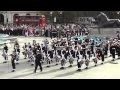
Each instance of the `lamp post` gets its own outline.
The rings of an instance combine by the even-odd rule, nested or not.
[[[8,24],[8,17],[6,13],[6,24]]]
[[[50,33],[51,33],[50,35],[52,40],[52,19],[53,12],[51,10],[50,15],[50,19],[51,29]]]
[[[51,28],[52,31],[52,18],[53,12],[51,10],[50,14],[50,18]]]
[[[60,15],[60,23],[62,23],[62,14],[63,12],[62,11],[58,11]]]
[[[60,15],[59,19],[59,23],[62,23],[62,14],[63,12],[62,11],[58,11],[58,12]],[[58,38],[60,38],[61,34],[60,29],[58,29]]]

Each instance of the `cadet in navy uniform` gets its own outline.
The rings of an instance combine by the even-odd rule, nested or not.
[[[42,70],[41,60],[42,62],[42,55],[40,51],[38,49],[35,56],[35,68],[34,72],[35,74],[38,66],[39,66],[42,73],[43,68]]]
[[[108,55],[108,45],[109,47],[107,40],[105,43],[105,48],[104,46],[105,54],[104,52],[106,59]]]
[[[120,39],[120,32],[118,30],[117,32],[117,37],[119,41]]]
[[[99,43],[96,47],[97,47],[96,53],[97,55],[96,54],[96,59],[99,60],[101,59],[101,48]],[[97,60],[97,62],[98,62],[98,61]]]
[[[55,51],[56,61],[56,65],[58,65],[59,61],[61,58],[60,53],[59,55],[56,49]]]
[[[27,59],[27,47],[28,47],[26,43],[25,43],[23,47],[24,50],[23,55],[26,57],[23,59]]]
[[[46,55],[47,59],[47,67],[50,67],[51,62],[53,58],[53,53],[51,50],[49,51],[48,52]]]
[[[62,56],[62,52],[61,48],[59,48],[58,48],[57,52],[59,56],[63,57]],[[57,46],[59,47],[59,45]]]
[[[83,58],[86,58],[86,46],[84,41],[82,44]]]
[[[41,51],[45,52],[45,45],[44,47],[42,43],[41,45]]]
[[[115,56],[116,48],[114,44],[114,41],[110,47],[110,51],[112,55],[113,60],[111,61],[115,61]]]
[[[94,40],[92,38],[90,42],[91,48],[91,52],[95,57],[94,46]]]
[[[120,59],[120,42],[119,39],[116,46],[116,50],[118,54],[118,59]]]
[[[77,39],[76,37],[74,43],[75,41],[75,45],[77,45],[78,41],[78,37]]]
[[[37,46],[37,50],[40,50],[40,44],[38,42]]]
[[[34,47],[33,50],[33,55],[35,56],[36,55],[37,47]]]
[[[88,69],[89,64],[90,60],[90,54],[91,56],[90,52],[91,54],[90,50],[90,46],[87,46],[86,49],[86,55],[85,62],[86,68],[84,69]]]
[[[106,47],[105,48],[104,43],[102,48],[101,46],[100,53],[100,54],[102,62],[101,64],[104,64],[105,55]]]
[[[95,58],[93,60],[95,64],[95,66],[97,66],[98,60],[99,59],[100,61],[100,46],[101,45],[97,44],[95,50]]]
[[[11,53],[11,58],[12,70],[13,68],[12,72],[15,72],[16,68],[15,62],[16,58],[16,52],[14,50],[12,54]]]
[[[45,54],[46,56],[47,67],[50,67],[51,61],[50,55],[49,54]]]
[[[30,43],[28,43],[28,48],[31,49],[32,49],[32,47]]]
[[[7,52],[8,54],[8,47],[5,42],[4,46],[5,45],[3,49],[3,53],[2,56],[4,57],[5,61],[2,63],[7,63],[8,57]]]
[[[14,45],[14,49],[16,53],[16,64],[19,64],[19,61],[18,63],[19,59],[20,51],[20,47],[18,41],[16,41]]]
[[[66,55],[66,51],[64,50],[62,50],[61,57],[62,57],[61,60],[61,68],[59,69],[66,69],[64,67],[65,65],[66,57],[65,57]]]
[[[50,56],[51,61],[53,62],[53,50],[49,50],[48,53]]]
[[[69,59],[69,63],[70,63],[69,67],[72,67],[74,59],[72,53],[69,51],[73,50],[71,49],[69,50],[68,51]]]
[[[81,71],[82,64],[84,63],[83,58],[83,53],[80,53],[83,51],[80,51],[77,55],[77,62],[78,70],[76,71]]]

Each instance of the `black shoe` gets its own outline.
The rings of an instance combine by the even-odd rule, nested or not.
[[[23,58],[26,59],[28,58]]]
[[[36,71],[33,72],[36,73]]]
[[[53,60],[50,61],[53,62]]]
[[[56,65],[58,65],[57,63]]]
[[[69,65],[69,67],[72,67],[72,65]]]
[[[84,68],[87,69],[88,69],[88,67]]]
[[[96,64],[95,67],[97,66]]]
[[[101,66],[103,63],[102,61]]]
[[[10,71],[13,72],[15,72],[15,70]]]
[[[107,58],[109,57],[104,57]]]
[[[113,55],[108,56],[111,57]]]
[[[116,61],[114,59],[111,61]]]
[[[30,62],[30,60],[27,61]]]
[[[7,61],[2,62],[5,63],[7,63]]]
[[[76,70],[79,71],[81,71],[81,69]]]
[[[64,67],[59,68],[62,69],[64,69]]]
[[[20,63],[15,63],[18,64]]]
[[[34,64],[31,64],[32,67]]]
[[[46,66],[49,67],[51,66]]]

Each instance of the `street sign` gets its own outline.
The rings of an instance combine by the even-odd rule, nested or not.
[[[79,17],[78,22],[80,24],[86,24],[91,25],[93,21],[95,21],[93,17]]]

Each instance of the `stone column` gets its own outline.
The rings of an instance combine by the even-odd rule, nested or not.
[[[12,20],[13,22],[12,18],[13,20],[11,12],[9,12],[7,13],[8,23],[13,23]]]
[[[11,23],[13,23],[13,19],[14,13],[11,13]]]
[[[7,15],[6,13],[2,14],[4,15],[4,24],[8,23],[7,22],[7,17],[6,19]]]

